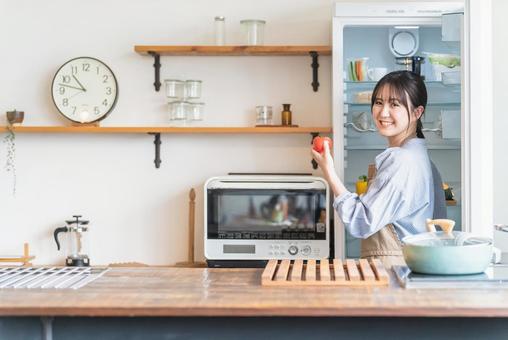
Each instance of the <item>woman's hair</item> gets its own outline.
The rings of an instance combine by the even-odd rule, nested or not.
[[[371,102],[371,110],[374,105],[379,92],[386,86],[388,86],[390,90],[390,97],[398,98],[401,103],[406,109],[408,113],[408,118],[410,121],[410,106],[414,109],[421,105],[425,109],[427,102],[427,92],[425,84],[420,76],[410,71],[395,71],[385,75],[376,85],[373,91]],[[416,132],[418,138],[425,138],[422,130],[423,126],[421,122],[421,115],[417,122]]]

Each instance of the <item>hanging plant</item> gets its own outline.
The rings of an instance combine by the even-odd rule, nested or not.
[[[12,174],[12,193],[14,197],[16,193],[16,185],[17,181],[16,174],[15,158],[16,154],[16,147],[15,140],[16,136],[13,127],[13,123],[22,123],[24,116],[24,112],[14,110],[6,113],[8,123],[7,126],[7,135],[4,137],[3,142],[6,146],[6,160],[4,168],[7,172]]]
[[[6,146],[6,161],[4,167],[7,172],[12,174],[12,179],[13,183],[12,192],[14,196],[16,192],[16,178],[15,155],[15,134],[10,123],[7,126],[8,131],[6,136],[4,137],[3,142]]]

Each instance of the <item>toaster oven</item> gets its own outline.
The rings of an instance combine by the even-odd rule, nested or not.
[[[257,262],[273,259],[320,259],[330,257],[329,191],[327,182],[320,177],[304,176],[234,175],[210,178],[204,185],[204,252],[209,266],[247,266],[248,261]]]

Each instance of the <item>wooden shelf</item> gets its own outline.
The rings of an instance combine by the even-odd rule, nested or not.
[[[173,56],[246,56],[290,56],[309,55],[310,52],[316,52],[322,55],[330,55],[332,50],[331,46],[218,46],[210,45],[192,46],[194,45],[184,46],[154,45],[138,45],[134,47],[135,52],[146,55],[152,53],[156,53],[160,55]]]
[[[160,75],[160,71],[161,65],[159,56],[256,56],[310,56],[312,60],[311,66],[312,70],[312,87],[314,92],[317,92],[319,86],[318,77],[318,69],[319,65],[318,60],[319,55],[330,55],[332,50],[331,46],[327,45],[321,46],[249,46],[231,46],[199,45],[172,45],[138,45],[134,46],[135,52],[144,55],[151,55],[154,59],[154,72],[155,80],[153,84],[156,91],[159,91],[161,86]]]
[[[15,126],[11,129],[16,133],[71,133],[76,134],[83,133],[126,134],[149,134],[154,135],[155,153],[155,158],[154,162],[157,169],[161,162],[160,156],[161,134],[311,134],[312,138],[319,133],[328,134],[332,133],[332,127],[163,127],[159,126],[151,127],[109,127],[87,126]],[[6,126],[0,126],[0,133],[9,131]]]
[[[332,127],[239,127],[150,127],[108,127],[82,126],[14,126],[13,131],[17,133],[146,133],[191,134],[201,133],[204,134],[293,134],[322,133],[327,134],[332,133]],[[8,127],[0,126],[0,132],[6,132]]]

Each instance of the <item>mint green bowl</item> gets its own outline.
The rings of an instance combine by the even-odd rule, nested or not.
[[[414,272],[426,274],[441,275],[460,275],[481,273],[485,270],[491,261],[493,250],[492,239],[473,236],[468,233],[454,231],[451,235],[444,232],[431,232],[408,236],[402,239],[403,246],[402,250],[405,261],[408,267]]]

